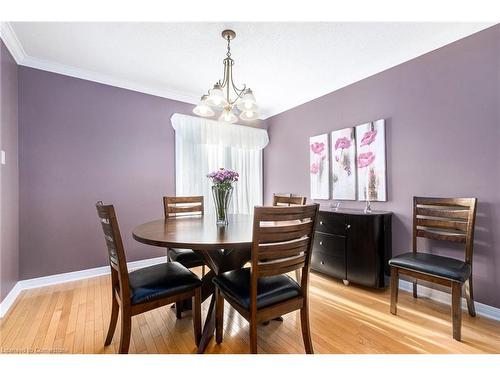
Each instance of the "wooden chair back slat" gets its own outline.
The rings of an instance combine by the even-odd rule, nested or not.
[[[417,218],[417,227],[435,228],[440,229],[446,229],[455,230],[461,234],[466,234],[467,226],[467,222],[461,221],[446,220],[432,219],[423,219]]]
[[[422,197],[414,197],[418,202],[419,205],[432,206],[456,207],[464,207],[468,209],[477,202],[477,198],[444,198]]]
[[[166,196],[163,197],[164,209],[164,213],[166,218],[173,216],[177,216],[177,214],[197,214],[204,215],[204,197],[202,196],[171,197]]]
[[[257,277],[266,277],[279,275],[288,273],[294,271],[298,269],[303,269],[305,266],[305,262],[301,262],[301,263],[294,264],[286,267],[274,268],[267,271],[263,270],[259,270]]]
[[[168,209],[168,213],[170,214],[183,213],[201,213],[203,210],[202,205],[196,204],[198,205],[182,206],[169,206]]]
[[[417,229],[416,234],[417,237],[425,238],[429,239],[447,241],[453,242],[466,243],[467,237],[465,234],[452,233],[444,231],[424,229]]]
[[[284,258],[277,258],[273,260],[267,261],[258,261],[258,272],[257,277],[261,277],[277,275],[287,273],[296,269],[303,267],[306,261],[307,255],[304,253],[298,255]]]
[[[260,232],[259,239],[259,243],[282,242],[295,240],[307,235],[310,233],[314,223],[312,221],[308,221],[304,223],[281,226],[277,226],[261,227]]]
[[[473,242],[477,200],[476,198],[442,198],[420,197],[414,197],[413,212],[414,212],[413,227],[413,251],[417,252],[417,238],[421,237],[429,239],[456,242],[465,244],[465,261],[470,264],[472,263]]]
[[[275,194],[273,196],[273,206],[290,206],[305,205],[306,203],[306,197],[300,196],[294,196],[291,194],[283,195],[277,194],[279,195]]]
[[[298,255],[304,252],[304,248],[303,247],[301,248],[295,248],[283,250],[271,251],[265,253],[258,256],[259,261],[268,261],[285,257],[293,257]]]
[[[307,237],[302,239],[294,241],[288,241],[284,243],[273,243],[269,244],[259,245],[258,250],[258,260],[270,260],[285,257],[298,255],[306,250],[309,242],[309,238]]]
[[[264,207],[270,210],[269,212],[265,211],[260,212],[260,222],[269,222],[269,223],[282,221],[286,221],[303,220],[306,216],[313,217],[315,210],[314,205],[309,205],[305,206],[284,206]],[[302,207],[306,207],[305,209]]]
[[[438,217],[446,219],[446,218],[451,219],[461,219],[465,221],[468,219],[469,211],[468,209],[464,209],[434,208],[427,206],[420,205],[422,206],[417,207],[417,215],[424,217]]]
[[[312,225],[312,221],[307,221],[305,222],[290,222],[290,224],[281,226],[267,225],[261,226],[260,233],[264,235],[267,234],[278,233],[276,234],[285,233],[296,232],[305,230],[309,231]]]

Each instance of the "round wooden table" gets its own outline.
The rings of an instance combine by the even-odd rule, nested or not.
[[[218,274],[243,267],[245,263],[250,260],[251,252],[253,221],[253,215],[229,215],[228,226],[217,226],[213,216],[206,215],[204,216],[180,216],[156,220],[140,225],[134,229],[132,235],[135,240],[150,245],[171,248],[191,249],[202,255],[210,270],[202,279],[202,300],[211,296],[210,304],[197,353],[203,353],[214,333],[215,327],[215,303],[214,286],[211,280]]]

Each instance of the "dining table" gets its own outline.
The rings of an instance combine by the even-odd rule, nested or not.
[[[159,219],[142,224],[133,229],[132,235],[135,240],[148,245],[170,248],[191,249],[203,257],[209,270],[202,278],[202,301],[211,298],[197,353],[203,353],[214,334],[215,326],[215,287],[212,281],[214,277],[228,271],[241,268],[250,260],[251,256],[253,221],[253,215],[235,214],[228,214],[228,225],[217,225],[214,215],[198,215],[178,216]]]

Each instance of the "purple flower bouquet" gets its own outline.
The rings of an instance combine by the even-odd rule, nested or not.
[[[221,168],[218,170],[210,173],[206,176],[212,180],[213,185],[212,188],[212,192],[214,200],[216,215],[216,221],[217,225],[228,225],[228,220],[227,211],[232,195],[233,188],[232,184],[238,181],[239,175],[237,172],[227,169]]]

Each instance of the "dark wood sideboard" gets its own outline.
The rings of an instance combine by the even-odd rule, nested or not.
[[[333,210],[321,209],[318,216],[311,263],[312,270],[343,280],[346,285],[350,282],[370,287],[381,288],[388,286],[390,272],[388,262],[392,255],[392,238],[391,229],[392,213],[383,211],[374,211],[365,214],[363,210],[345,209]]]

